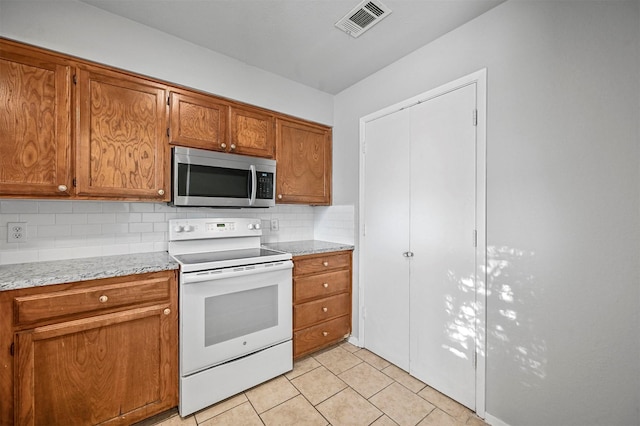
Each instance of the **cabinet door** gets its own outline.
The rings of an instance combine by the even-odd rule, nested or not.
[[[213,97],[194,94],[190,95],[172,92],[170,99],[170,143],[183,146],[212,150],[223,151],[227,150],[227,128],[228,106],[219,102]]]
[[[77,147],[77,194],[82,195],[100,196],[119,199],[148,199],[169,200],[168,173],[165,173],[165,162],[168,158],[165,86],[143,79],[94,67],[85,66],[80,69],[78,75],[78,109],[79,113]]]
[[[237,154],[254,156],[268,158],[274,158],[275,154],[274,127],[274,119],[272,115],[258,110],[253,110],[236,107],[232,107],[230,117],[230,139],[229,152]]]
[[[129,424],[175,405],[177,401],[176,392],[177,369],[172,359],[175,344],[172,323],[177,318],[170,312],[168,303],[46,326],[15,334],[15,390],[15,425],[67,425],[96,424],[110,421],[110,424]]]
[[[278,119],[276,134],[276,158],[277,162],[276,183],[277,201],[281,203],[289,203],[323,205],[331,205],[331,174],[332,156],[331,129],[326,127],[312,125],[307,123]]]
[[[72,68],[62,59],[0,41],[0,195],[68,196],[71,185],[70,157],[71,153],[70,102]]]

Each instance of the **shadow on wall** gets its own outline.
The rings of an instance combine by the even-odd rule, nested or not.
[[[488,281],[487,294],[487,339],[491,344],[490,349],[492,353],[500,354],[500,359],[510,359],[513,363],[494,365],[488,358],[487,363],[488,367],[503,369],[507,368],[514,369],[512,377],[518,378],[525,387],[537,387],[546,376],[547,352],[546,342],[536,337],[535,326],[531,318],[527,318],[526,312],[532,309],[524,304],[530,305],[542,296],[535,286],[533,275],[527,273],[530,269],[529,264],[536,253],[512,248],[491,246],[487,248],[487,267],[486,276]],[[473,277],[460,277],[453,271],[449,271],[448,279],[456,286],[459,297],[449,294],[444,296],[444,305],[447,318],[444,331],[448,344],[442,345],[444,349],[459,357],[466,359],[476,344],[480,356],[487,356],[487,344],[480,339],[483,334],[475,314],[482,306],[464,295],[475,291]],[[483,283],[476,284],[482,288]],[[479,332],[475,334],[478,326]]]

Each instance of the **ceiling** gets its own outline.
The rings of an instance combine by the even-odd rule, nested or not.
[[[381,0],[384,5],[393,12],[356,39],[335,27],[335,23],[359,4],[360,0],[80,0],[86,3],[236,59],[245,63],[331,94],[336,94],[357,82],[501,3],[506,0]]]

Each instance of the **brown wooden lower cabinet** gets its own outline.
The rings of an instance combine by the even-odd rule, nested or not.
[[[10,308],[13,320],[10,334],[4,330],[0,335],[3,339],[9,336],[13,339],[13,395],[6,395],[8,388],[2,387],[2,424],[29,425],[127,425],[176,406],[178,393],[177,287],[175,270],[154,273],[42,287],[38,289],[17,290],[0,293],[0,308]],[[6,416],[6,410],[11,408],[7,401],[13,401],[13,418]],[[146,290],[136,298],[132,296],[132,291]],[[57,305],[61,315],[55,315]]]
[[[351,331],[352,305],[351,290],[352,264],[351,251],[340,251],[294,257],[293,288],[293,332],[294,358],[298,358],[338,342],[348,337]]]

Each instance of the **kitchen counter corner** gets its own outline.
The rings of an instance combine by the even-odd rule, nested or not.
[[[302,240],[298,241],[292,241],[272,243],[267,243],[263,244],[263,247],[283,252],[291,253],[294,256],[298,256],[348,250],[353,250],[354,246],[350,244],[329,242],[318,240]]]

